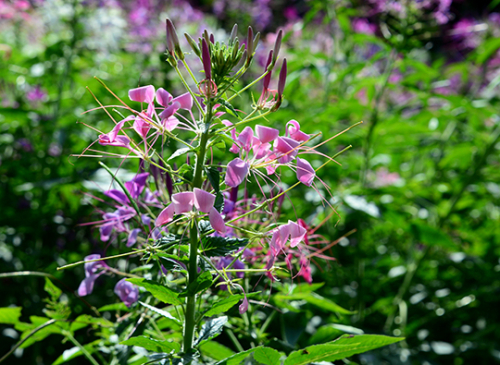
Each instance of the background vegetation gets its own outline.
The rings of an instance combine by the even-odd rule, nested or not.
[[[338,159],[343,165],[321,170],[319,177],[332,188],[333,198],[321,188],[316,194],[295,189],[283,206],[290,218],[307,217],[306,222],[318,225],[332,212],[321,204],[320,194],[328,198],[338,211],[317,230],[330,243],[348,234],[327,251],[336,261],[316,260],[313,273],[317,294],[357,313],[351,316],[338,316],[309,302],[281,303],[279,297],[271,298],[272,303],[287,308],[273,319],[271,335],[282,339],[284,347],[331,340],[348,327],[350,332],[381,333],[407,337],[405,342],[360,356],[353,361],[369,364],[488,364],[500,361],[499,297],[500,193],[499,152],[500,17],[496,1],[335,1],[225,1],[201,2],[140,0],[136,1],[18,1],[0,1],[0,259],[2,272],[30,270],[52,273],[70,289],[67,293],[77,315],[89,310],[71,295],[83,277],[83,268],[58,272],[55,268],[104,249],[97,229],[82,224],[97,220],[96,201],[88,195],[102,196],[110,182],[94,158],[74,158],[98,137],[96,132],[81,123],[106,132],[110,124],[103,112],[82,113],[98,105],[86,89],[87,85],[103,104],[114,104],[113,98],[92,78],[97,75],[125,99],[127,89],[151,83],[173,91],[180,91],[165,60],[164,20],[167,16],[174,21],[180,34],[187,30],[196,35],[207,25],[217,37],[238,22],[241,30],[251,24],[262,33],[263,44],[272,45],[278,28],[286,32],[282,51],[288,59],[289,75],[285,91],[286,101],[278,113],[272,115],[269,123],[282,128],[291,119],[297,119],[305,131],[331,136],[358,122],[364,123],[321,147],[323,153],[331,155],[350,145],[354,147]],[[2,295],[0,306],[24,306],[23,318],[42,313],[43,278],[29,276],[1,279]],[[49,336],[6,361],[50,365],[68,346]],[[87,298],[96,307],[116,301],[110,283],[98,282],[99,294]],[[18,340],[19,332],[2,325],[1,356]],[[263,72],[264,52],[255,61],[255,74]],[[136,172],[139,166],[127,162],[121,172]],[[116,167],[121,161],[106,161]]]

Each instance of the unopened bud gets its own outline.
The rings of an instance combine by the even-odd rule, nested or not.
[[[247,67],[250,63],[253,57],[254,50],[253,47],[254,36],[253,35],[253,30],[250,25],[248,28],[247,39],[247,58],[246,65]]]
[[[236,59],[237,56],[239,51],[239,42],[236,38],[236,41],[233,47],[232,58],[233,60]]]
[[[173,55],[174,50],[175,54],[182,60],[184,59],[184,55],[181,49],[175,28],[173,24],[170,20],[171,19],[167,19],[166,23],[167,39],[167,48],[169,49],[169,53]]]
[[[202,39],[202,60],[205,73],[207,79],[211,80],[212,79],[211,70],[211,61],[209,49],[206,39]]]
[[[287,62],[285,57],[283,60],[283,61],[279,76],[278,87],[277,89],[278,97],[281,99],[285,87],[287,74]]]
[[[278,33],[275,43],[274,48],[273,65],[275,64],[278,57],[282,41],[283,33],[283,32],[281,29]]]
[[[238,26],[239,25],[235,24],[232,29],[230,37],[230,41],[229,44],[232,45],[232,44],[235,40],[237,36]]]
[[[189,34],[185,33],[184,34],[186,39],[194,52],[197,56],[201,58],[201,52],[198,46],[194,40]]]
[[[267,72],[267,73],[263,80],[263,89],[266,90],[270,87],[269,86],[272,74],[272,69],[271,64],[273,57],[273,51],[272,49],[269,53],[265,68],[265,69]]]
[[[209,39],[212,44],[215,44],[215,39],[213,34],[210,34],[210,35]]]

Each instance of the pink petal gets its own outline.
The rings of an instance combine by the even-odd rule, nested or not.
[[[239,307],[239,312],[240,314],[244,314],[248,309],[249,304],[246,295],[245,295],[243,300],[240,306]]]
[[[172,116],[162,122],[164,127],[167,131],[171,131],[177,127],[179,123],[179,120],[175,117]]]
[[[255,128],[256,133],[259,139],[262,143],[268,143],[275,140],[278,136],[280,132],[276,129],[259,125],[258,124]]]
[[[291,138],[297,141],[307,141],[310,137],[309,135],[301,131],[300,130],[300,124],[295,120],[291,120],[287,123],[286,127],[287,131],[287,135],[289,134],[290,138]]]
[[[201,189],[195,188],[194,191],[194,204],[196,208],[200,211],[205,213],[209,213],[214,204],[216,196],[212,194]]]
[[[226,185],[231,187],[235,187],[239,186],[248,174],[249,167],[247,163],[243,161],[238,157],[230,162],[227,166],[225,181]]]
[[[175,111],[176,113],[179,108],[180,110],[180,103],[178,102],[174,102],[174,103],[163,110],[159,115],[159,116],[163,123],[163,121],[174,115]]]
[[[106,135],[109,137],[109,142],[114,143],[118,134],[123,127],[125,122],[131,119],[127,119],[127,118],[114,125],[116,126]]]
[[[173,218],[175,213],[175,209],[174,204],[171,204],[165,208],[158,216],[155,223],[155,226],[161,226],[173,220]]]
[[[144,120],[144,117],[138,116],[137,116],[134,121],[133,126],[134,130],[141,136],[144,138],[146,137],[151,127],[151,126],[148,122]]]
[[[243,149],[247,151],[251,150],[253,139],[253,132],[252,128],[248,127],[243,128],[245,129],[239,134],[238,138],[238,142]]]
[[[155,95],[155,89],[153,85],[147,85],[149,86],[145,86],[129,90],[129,97],[132,101],[143,102],[148,103],[148,104],[153,102]]]
[[[180,214],[188,212],[192,210],[194,200],[194,196],[193,192],[181,192],[172,195],[172,200],[176,214]]]
[[[212,227],[215,230],[221,234],[225,234],[226,232],[226,227],[223,219],[219,212],[213,207],[212,207],[209,214],[209,220]]]
[[[296,223],[292,221],[288,220],[288,227],[290,235],[291,245],[292,248],[296,246],[301,242],[304,241],[305,235],[306,237],[307,230]]]
[[[307,160],[304,160],[297,157],[297,167],[296,171],[298,180],[303,183],[307,186],[311,186],[315,177],[315,171]]]
[[[186,93],[174,98],[172,102],[177,102],[180,104],[180,108],[184,109],[189,110],[191,109],[193,104],[193,100],[190,94],[188,93]]]
[[[275,140],[274,147],[275,151],[285,155],[279,158],[279,163],[287,163],[293,160],[294,157],[298,154],[298,150],[294,148],[296,148],[300,143],[290,138],[284,137],[279,137]]]
[[[169,105],[173,98],[170,93],[169,93],[165,90],[163,88],[159,88],[156,93],[156,100],[161,106],[166,107]]]

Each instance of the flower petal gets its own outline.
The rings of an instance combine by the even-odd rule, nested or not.
[[[307,233],[307,230],[298,224],[294,222],[289,220],[288,223],[291,245],[290,245],[292,248],[297,246],[301,241],[304,241],[304,239]]]
[[[201,189],[195,188],[194,191],[194,204],[196,208],[200,211],[205,213],[209,213],[214,204],[216,196],[212,194]]]
[[[307,186],[311,186],[315,177],[315,171],[307,160],[301,159],[297,157],[297,167],[296,171],[298,180],[305,184]]]
[[[255,130],[256,134],[261,142],[264,143],[268,143],[275,140],[278,136],[280,132],[276,129],[259,125],[256,125]]]
[[[189,92],[188,92],[177,97],[172,100],[173,103],[177,102],[180,104],[180,108],[182,109],[191,110],[193,104],[193,100],[192,97]]]
[[[155,223],[155,226],[161,226],[168,223],[168,222],[172,221],[175,213],[175,207],[173,203],[172,203],[163,210],[162,211],[158,216]]]
[[[223,219],[219,212],[213,207],[212,207],[210,211],[209,216],[210,223],[213,229],[222,234],[226,234],[226,227]]]
[[[123,277],[115,286],[114,291],[124,303],[128,308],[137,301],[139,292],[137,286],[127,281]]]
[[[161,106],[166,107],[169,105],[173,98],[172,95],[162,88],[159,88],[156,92],[156,100]]]
[[[149,86],[145,86],[129,90],[129,97],[132,101],[143,102],[148,103],[148,104],[153,102],[155,95],[155,89],[153,85],[147,85]]]
[[[175,212],[176,214],[180,214],[185,213],[191,211],[193,206],[194,200],[194,196],[193,192],[181,192],[172,195],[172,202],[174,206]]]
[[[233,187],[239,186],[245,178],[247,176],[249,168],[248,164],[239,158],[236,158],[230,162],[227,166],[226,174],[225,178],[225,182],[228,186]]]

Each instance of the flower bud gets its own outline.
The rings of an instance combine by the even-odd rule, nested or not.
[[[248,67],[253,57],[254,51],[254,44],[253,46],[254,39],[253,30],[250,25],[248,28],[247,39],[247,55],[246,66]]]
[[[238,26],[239,25],[235,24],[232,29],[229,42],[229,45],[233,45],[231,44],[236,40],[238,28]],[[236,48],[238,48],[237,46]]]
[[[202,39],[202,60],[205,73],[207,79],[211,80],[212,79],[211,70],[211,61],[209,48],[206,39],[204,39],[206,38]]]
[[[265,70],[268,72],[264,78],[263,81],[263,87],[264,91],[268,89],[269,87],[270,82],[272,74],[272,69],[271,64],[273,57],[273,51],[272,49],[269,53],[268,58],[266,62]]]
[[[284,89],[286,83],[287,69],[287,63],[286,58],[284,58],[280,72],[279,77],[277,93],[278,93],[278,98],[281,99]]]
[[[274,53],[273,60],[272,64],[274,65],[275,64],[278,57],[282,41],[283,33],[283,32],[281,29],[278,33],[275,43],[274,48]]]
[[[198,46],[194,40],[189,34],[185,33],[184,34],[186,39],[194,52],[197,56],[201,58],[201,52]]]
[[[184,59],[184,55],[181,49],[175,28],[173,24],[170,20],[171,19],[167,19],[166,23],[167,39],[167,47],[169,51],[169,53],[173,55],[174,50],[178,58],[182,60]]]

